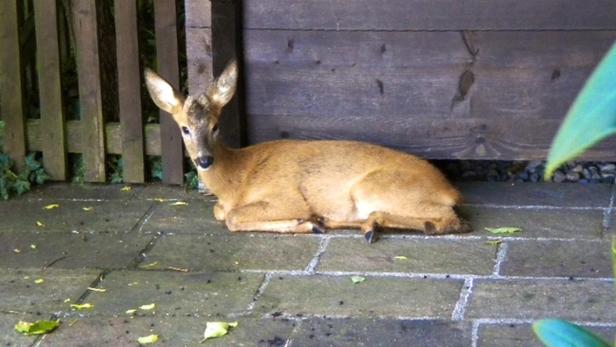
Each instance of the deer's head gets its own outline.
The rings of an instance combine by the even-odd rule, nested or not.
[[[201,95],[185,97],[165,80],[154,72],[148,69],[145,70],[146,85],[150,95],[156,105],[161,109],[170,114],[179,127],[190,158],[199,170],[207,170],[214,163],[213,150],[218,138],[218,124],[222,108],[230,101],[235,92],[238,72],[236,62],[232,60],[218,78],[212,82],[207,91]]]

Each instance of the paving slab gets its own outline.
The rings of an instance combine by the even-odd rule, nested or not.
[[[449,318],[458,299],[463,282],[454,280],[440,280],[385,277],[366,277],[364,282],[356,284],[352,283],[350,276],[320,276],[274,276],[255,307],[256,311],[261,313],[276,314],[280,313],[294,315],[372,317],[379,316],[388,317]]]
[[[282,346],[290,335],[296,323],[288,320],[264,320],[241,318],[237,319],[238,327],[230,330],[226,336],[220,338],[208,340],[203,343],[198,343],[203,337],[207,319],[191,317],[170,317],[165,315],[155,316],[131,318],[121,317],[87,317],[75,321],[71,320],[67,321],[55,332],[46,337],[44,341],[40,346],[138,346],[137,338],[154,334],[159,335],[159,341],[152,346],[264,346]],[[70,327],[69,323],[74,323]],[[282,340],[282,344],[277,343]]]
[[[139,315],[168,315],[172,317],[178,316],[209,318],[223,318],[228,315],[242,313],[253,300],[255,294],[263,279],[263,275],[214,272],[210,273],[193,273],[150,271],[114,271],[105,277],[98,287],[107,289],[105,293],[92,292],[85,301],[94,304],[94,309],[87,313],[91,315],[114,315],[127,316],[125,311],[145,304],[156,303],[155,311],[139,311]]]
[[[53,232],[41,231],[39,232],[0,232],[0,268],[42,268],[46,267],[61,268],[97,268],[101,269],[120,268],[126,268],[154,236],[134,233],[116,232],[83,232],[79,233],[65,232]]]
[[[610,202],[612,184],[579,184],[531,183],[522,183],[494,182],[490,183],[480,182],[456,182],[453,184],[459,188],[464,198],[465,203],[472,204],[521,205],[537,205],[571,207],[608,207]]]
[[[0,219],[2,223],[0,227],[0,232],[14,231],[12,232],[35,231],[58,232],[69,232],[73,231],[82,232],[129,231],[135,226],[148,210],[153,203],[148,201],[64,201],[57,199],[36,201],[14,201],[0,202]],[[58,208],[45,209],[45,207],[54,204],[59,204]]]
[[[471,331],[469,322],[457,322],[441,320],[403,320],[381,319],[333,319],[312,319],[303,321],[291,341],[290,346],[298,347],[344,346],[415,346],[419,347],[430,346],[452,347],[456,346],[465,347],[471,345]]]
[[[487,244],[482,240],[459,240],[428,238],[424,239],[382,239],[375,243],[369,245],[361,238],[334,238],[330,242],[325,253],[321,258],[319,271],[354,271],[434,273],[457,274],[491,274],[495,263],[496,249],[494,245]]]
[[[53,198],[59,200],[127,200],[135,198],[144,187],[143,185],[133,184],[99,184],[91,183],[77,184],[55,183],[47,183],[41,186],[36,186],[29,192],[19,197],[19,200],[32,200]],[[130,186],[130,190],[122,190],[125,186]]]
[[[464,219],[468,220],[473,228],[473,232],[466,234],[460,234],[461,237],[468,236],[495,236],[486,231],[484,227],[518,227],[522,229],[521,233],[506,235],[497,235],[501,237],[550,238],[583,239],[596,239],[602,237],[603,210],[542,209],[528,209],[496,208],[473,206],[463,206],[458,209]]]
[[[37,315],[41,314],[42,318],[47,319],[51,313],[66,309],[70,303],[65,303],[65,299],[76,300],[98,276],[101,272],[93,270],[71,270],[49,269],[44,271],[40,270],[30,270],[24,269],[20,270],[0,269],[0,293],[2,293],[2,300],[0,300],[0,312],[12,311]],[[36,279],[43,279],[44,283],[36,284]]]
[[[229,232],[219,235],[201,235],[189,234],[167,235],[160,238],[152,251],[148,253],[146,263],[156,263],[151,269],[164,268],[170,266],[188,268],[194,271],[228,271],[251,270],[304,270],[315,255],[318,249],[320,240],[316,237],[301,235],[265,235],[252,233],[234,233]]]
[[[175,185],[169,185],[154,183],[156,184],[149,184],[136,192],[135,198],[139,199],[156,200],[170,201],[181,200],[205,200],[209,201],[216,200],[215,196],[208,194],[199,192],[198,190],[187,190],[183,187]]]
[[[501,280],[475,280],[473,291],[469,299],[469,304],[465,318],[500,318],[537,319],[555,317],[577,321],[596,322],[616,322],[616,307],[614,303],[614,283],[610,281],[580,280],[510,280],[505,279]]]
[[[497,346],[504,347],[517,347],[521,346],[536,347],[544,347],[544,345],[537,339],[532,330],[531,324],[480,324],[478,332],[478,347],[485,347]],[[616,327],[583,326],[608,342],[614,340],[614,335],[616,332]]]
[[[21,320],[29,322],[34,322],[38,320],[50,318],[46,316],[40,316],[28,314],[16,314],[0,313],[0,346],[14,347],[29,346],[33,343],[36,338],[35,336],[26,336],[16,332],[13,327]]]
[[[613,275],[610,249],[611,245],[609,241],[592,242],[579,240],[573,241],[535,240],[531,241],[507,241],[508,248],[506,258],[501,267],[501,274],[509,276],[529,276],[590,277],[602,277],[607,278]]]
[[[152,215],[144,225],[142,230],[145,232],[161,232],[177,234],[228,234],[230,232],[222,222],[216,221],[213,215],[213,208],[215,202],[208,200],[193,200],[185,201],[188,205],[174,205],[175,201],[156,202],[156,209]]]

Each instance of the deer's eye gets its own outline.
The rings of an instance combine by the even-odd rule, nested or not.
[[[184,135],[188,135],[190,134],[190,130],[186,127],[185,126],[181,127],[182,132]]]
[[[212,127],[212,132],[214,133],[218,131],[218,124],[217,124],[215,125],[214,125],[213,129]]]

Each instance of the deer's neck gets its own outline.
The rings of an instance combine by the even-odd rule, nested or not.
[[[234,201],[244,178],[243,176],[245,172],[243,169],[244,162],[241,150],[237,149],[233,149],[226,146],[219,140],[213,147],[213,152],[214,162],[210,170],[204,171],[199,170],[199,177],[209,191],[218,197],[222,201]]]

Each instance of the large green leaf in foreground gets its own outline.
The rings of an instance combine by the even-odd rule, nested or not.
[[[557,168],[567,161],[572,159],[600,141],[616,132],[616,44],[614,44],[590,77],[569,110],[552,144],[548,157],[545,174],[545,179],[549,179]]]
[[[545,319],[537,321],[533,325],[533,330],[543,344],[549,347],[610,347],[610,345],[589,331],[572,323],[563,320],[555,319]]]

